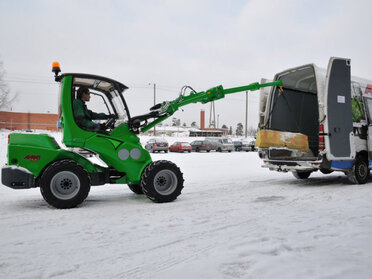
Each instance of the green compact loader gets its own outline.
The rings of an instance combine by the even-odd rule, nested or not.
[[[145,132],[172,115],[181,107],[188,104],[200,102],[204,104],[213,101],[223,98],[227,94],[250,90],[257,90],[262,87],[269,86],[281,86],[281,81],[263,84],[255,83],[245,86],[228,89],[218,86],[202,92],[196,92],[190,87],[184,87],[180,95],[175,100],[163,102],[152,107],[147,115],[131,116],[122,92],[129,88],[121,83],[106,77],[79,73],[68,73],[60,74],[59,62],[53,62],[53,71],[55,75],[55,80],[60,83],[59,110],[64,145],[69,149],[61,148],[52,136],[43,134],[10,133],[8,139],[8,162],[2,169],[2,184],[14,189],[23,189],[40,187],[41,193],[46,202],[57,208],[72,208],[82,203],[88,195],[91,186],[108,184],[127,184],[132,191],[137,194],[144,194],[154,202],[169,202],[175,200],[181,193],[184,181],[182,172],[174,163],[164,160],[152,161],[149,152],[143,148],[137,135],[141,132]],[[89,88],[90,93],[96,95],[102,102],[109,112],[110,118],[99,125],[100,129],[88,130],[79,125],[74,115],[73,103],[76,98],[76,90],[83,86]],[[88,155],[98,155],[105,164],[95,164]],[[189,88],[190,92],[185,94]]]

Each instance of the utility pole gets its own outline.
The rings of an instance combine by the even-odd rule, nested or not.
[[[150,86],[152,84],[153,86],[154,103],[154,107],[156,104],[156,83],[151,84],[153,83],[149,83]],[[154,136],[156,136],[156,126],[154,126]]]
[[[245,138],[247,138],[248,132],[248,91],[246,91],[246,110],[245,125]]]

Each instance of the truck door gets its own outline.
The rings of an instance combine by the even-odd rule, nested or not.
[[[338,58],[331,57],[327,71],[325,97],[326,122],[324,127],[326,135],[325,140],[327,156],[328,160],[350,160],[355,158],[355,151],[353,135],[352,104],[351,106],[351,84],[350,59]]]
[[[372,95],[370,94],[365,94],[364,97],[364,102],[368,118],[368,131],[367,136],[369,156],[370,160],[371,160],[372,156],[371,152],[372,150]],[[370,168],[372,162],[370,161]]]
[[[262,87],[261,89],[260,87],[260,92],[259,111],[259,128],[261,128],[265,127],[268,116],[268,111],[267,106],[268,108],[268,102],[271,90],[272,90],[272,87]],[[261,84],[270,82],[274,81],[268,79],[262,78],[261,80]]]

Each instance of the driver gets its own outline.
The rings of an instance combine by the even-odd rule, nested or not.
[[[111,115],[107,115],[104,113],[96,113],[88,109],[85,103],[90,101],[90,93],[88,88],[82,85],[77,91],[77,98],[73,102],[73,111],[76,123],[83,128],[89,130],[97,131],[102,130],[102,125],[98,123],[93,122],[92,120],[107,119],[111,117]]]

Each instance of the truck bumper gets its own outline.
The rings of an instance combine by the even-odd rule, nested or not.
[[[9,187],[13,189],[25,189],[32,188],[36,187],[35,178],[33,174],[22,168],[14,166],[6,166],[2,168],[2,184]]]
[[[314,171],[319,169],[321,165],[321,161],[292,161],[270,160],[265,160],[264,158],[264,165],[261,166],[264,168],[268,168],[271,170],[280,171],[278,172],[299,171]]]

